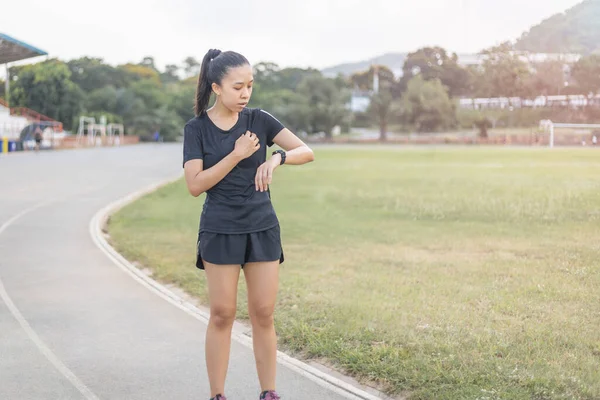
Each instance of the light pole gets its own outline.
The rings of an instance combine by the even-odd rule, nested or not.
[[[10,78],[9,69],[9,65],[7,62],[5,65],[6,71],[5,90],[5,98],[8,108],[10,105],[10,92],[9,94],[10,86],[10,82],[9,84]]]

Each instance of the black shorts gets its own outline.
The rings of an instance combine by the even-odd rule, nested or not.
[[[198,236],[197,246],[196,267],[200,269],[204,269],[203,260],[212,264],[231,265],[239,265],[243,268],[244,264],[251,262],[262,262],[279,260],[280,265],[284,260],[284,256],[281,242],[280,229],[279,225],[264,231],[241,234],[226,234],[207,232],[200,232]]]

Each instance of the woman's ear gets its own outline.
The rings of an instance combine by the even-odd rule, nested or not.
[[[221,88],[216,83],[212,83],[211,87],[213,91],[216,95],[220,95],[221,93]]]

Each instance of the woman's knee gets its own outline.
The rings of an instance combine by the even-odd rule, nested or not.
[[[257,325],[261,327],[269,327],[273,325],[274,321],[274,306],[262,304],[263,305],[258,305],[252,306],[249,312],[252,323]]]
[[[210,313],[210,319],[213,324],[218,328],[230,328],[233,324],[235,319],[236,313],[236,305],[215,305],[211,306]]]

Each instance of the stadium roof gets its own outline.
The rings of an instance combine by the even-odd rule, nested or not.
[[[39,56],[47,55],[48,53],[35,47],[15,39],[5,34],[0,33],[0,64],[4,64]]]

